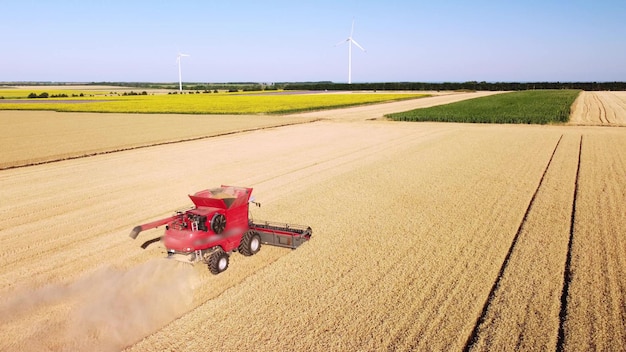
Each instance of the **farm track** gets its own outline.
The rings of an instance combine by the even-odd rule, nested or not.
[[[626,243],[621,229],[626,228],[626,129],[582,126],[477,125],[372,121],[394,106],[386,105],[337,110],[334,117],[300,116],[296,119],[322,119],[317,122],[265,129],[0,171],[0,297],[0,335],[0,349],[9,351],[82,350],[283,350],[287,351],[356,350],[463,350],[482,316],[472,349],[620,350],[626,335]],[[190,203],[185,195],[218,184],[249,185],[264,207],[252,209],[255,218],[311,225],[314,239],[294,251],[267,246],[252,258],[234,254],[227,272],[213,277],[204,266],[189,267],[161,259],[165,253],[160,243],[140,250],[140,242],[161,235],[162,229],[146,231],[134,242],[127,235],[136,224],[167,216]]]

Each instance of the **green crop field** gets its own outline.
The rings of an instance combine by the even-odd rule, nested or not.
[[[533,124],[563,123],[569,121],[570,108],[580,91],[576,90],[534,90],[530,91],[523,91],[500,94],[463,101],[455,103],[413,110],[405,112],[387,115],[387,117],[397,121],[428,121],[451,122],[484,123],[510,123]]]
[[[44,110],[64,112],[142,113],[222,114],[273,114],[288,113],[345,107],[359,105],[425,97],[429,95],[423,94],[392,94],[356,93],[278,94],[247,93],[243,94],[224,93],[210,94],[168,94],[124,95],[88,92],[81,97],[75,92],[62,91],[70,96],[61,98],[29,99],[24,99],[30,91],[23,90],[20,95],[14,91],[1,91],[7,94],[4,99],[0,99],[0,110]],[[42,94],[38,90],[33,93]]]

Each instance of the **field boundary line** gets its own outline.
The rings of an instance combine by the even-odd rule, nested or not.
[[[70,160],[86,158],[101,155],[111,154],[115,153],[146,148],[165,145],[181,143],[231,135],[236,134],[277,128],[321,121],[324,119],[319,118],[316,119],[299,122],[288,123],[276,125],[239,130],[220,133],[213,135],[207,135],[167,141],[145,144],[141,144],[136,146],[120,148],[88,153],[80,155],[69,156],[65,157],[17,165],[2,167],[0,167],[0,171],[27,167],[48,164]]]
[[[569,293],[569,286],[572,279],[571,268],[572,252],[575,224],[575,220],[579,187],[579,177],[582,155],[583,134],[582,136],[581,134],[579,143],[578,162],[575,181],[574,194],[572,203],[572,207],[570,225],[570,230],[567,251],[566,260],[564,265],[563,286],[560,301],[561,305],[559,315],[559,325],[558,336],[555,350],[560,352],[564,351],[565,339],[565,322],[567,318],[568,297]]]
[[[489,307],[491,304],[499,287],[501,280],[510,260],[513,251],[518,241],[518,239],[526,222],[531,209],[538,193],[543,183],[545,177],[563,137],[562,133],[554,148],[550,158],[545,168],[537,186],[526,209],[525,213],[522,219],[503,262],[496,279],[493,284],[488,296],[483,306],[480,316],[475,322],[474,327],[465,344],[463,351],[466,352],[470,351],[472,347],[478,339],[478,335],[480,328],[485,321]]]

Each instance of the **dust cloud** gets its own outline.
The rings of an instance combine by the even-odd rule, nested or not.
[[[12,341],[8,348],[12,350],[85,350],[114,351],[122,349],[155,331],[190,310],[193,304],[193,292],[199,280],[192,266],[172,260],[159,258],[125,270],[109,266],[103,267],[68,284],[54,284],[31,290],[23,289],[0,301],[0,330],[5,330],[18,329],[31,331],[29,338],[23,341]]]

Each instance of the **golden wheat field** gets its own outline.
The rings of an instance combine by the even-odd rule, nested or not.
[[[168,135],[147,133],[130,148],[120,142],[95,147],[79,138],[83,129],[92,134],[94,125],[84,125],[64,136],[36,135],[28,152],[28,133],[8,144],[2,136],[3,169],[0,176],[0,350],[7,351],[171,351],[194,350],[311,351],[516,350],[613,351],[626,350],[626,129],[577,109],[602,109],[617,121],[624,121],[624,92],[582,92],[573,114],[585,122],[549,126],[390,122],[381,118],[384,114],[465,99],[492,93],[461,93],[368,106],[290,115],[257,124],[230,125],[226,116],[213,123],[220,131],[202,130],[198,139],[181,129]],[[141,250],[140,241],[161,235],[163,228],[147,231],[135,242],[127,236],[133,226],[164,217],[190,205],[187,194],[222,184],[252,187],[261,207],[250,210],[255,218],[308,225],[313,228],[313,238],[295,250],[266,246],[250,258],[234,252],[227,271],[213,276],[204,265],[192,266],[164,259],[165,249],[160,243]],[[46,151],[61,141],[81,146],[61,152]],[[122,128],[114,123],[97,129],[137,129],[133,123]],[[6,155],[6,146],[14,144],[25,152]],[[31,119],[62,118],[57,113],[46,113]],[[162,143],[164,137],[187,140],[179,143]]]

